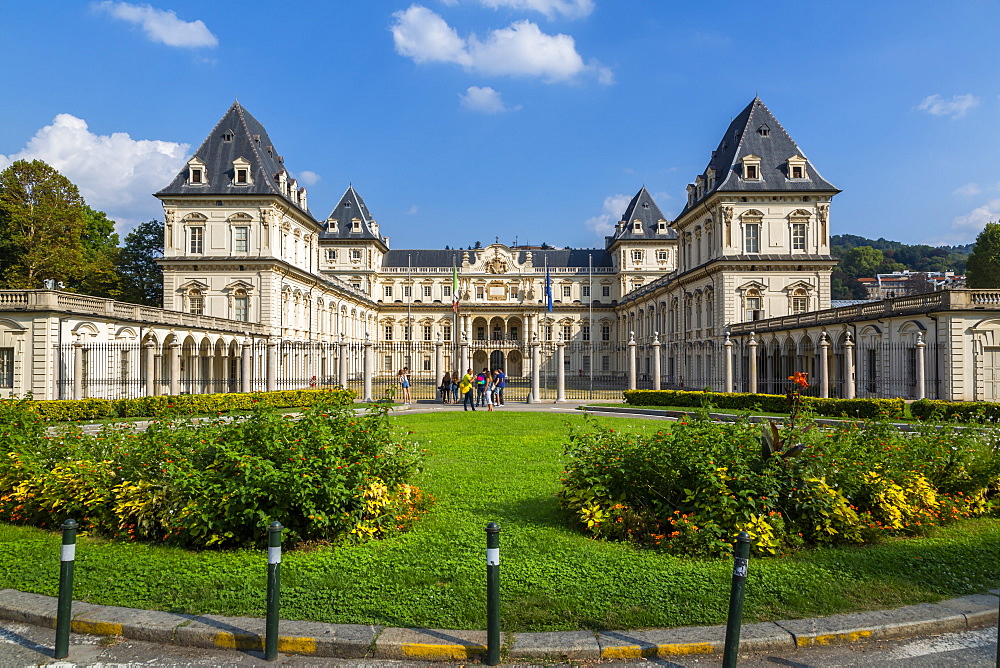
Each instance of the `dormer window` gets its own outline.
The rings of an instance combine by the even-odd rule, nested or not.
[[[190,173],[190,182],[193,184],[203,184],[203,170],[200,168],[191,168]]]
[[[770,133],[770,129],[768,125],[764,124],[757,129],[758,134],[763,137],[768,137]]]
[[[352,220],[352,227],[351,231],[354,233],[361,233],[361,220],[356,218]]]
[[[633,232],[637,234],[641,234],[643,232],[642,228],[642,224],[640,220],[635,220],[633,224]]]
[[[715,182],[716,176],[714,168],[709,168],[706,172],[706,177],[707,185],[706,187],[707,191],[711,191],[715,186]]]
[[[657,226],[657,232],[661,234],[666,233],[667,229],[667,223],[663,220],[659,220]]]
[[[250,167],[250,162],[241,157],[233,161],[233,184],[241,186],[251,184]]]
[[[696,181],[696,199],[701,199],[704,195],[704,180],[702,176],[699,176]]]
[[[746,156],[742,159],[743,173],[743,179],[750,181],[761,180],[760,163],[760,157],[751,154]]]
[[[695,194],[696,190],[694,184],[688,184],[686,190],[687,188],[688,202],[688,206],[693,205],[695,200]]]
[[[806,162],[804,158],[798,155],[796,155],[788,159],[787,164],[787,174],[789,179],[794,180],[803,180],[807,179]]]
[[[206,164],[196,157],[188,161],[188,185],[207,185]]]
[[[223,142],[230,142],[234,139],[234,135],[232,131],[227,131],[222,134],[222,138]]]

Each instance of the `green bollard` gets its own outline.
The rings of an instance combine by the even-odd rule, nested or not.
[[[54,659],[64,659],[68,657],[69,637],[70,633],[76,539],[78,523],[72,519],[67,519],[62,525],[62,540],[58,599]]]
[[[279,638],[280,579],[281,547],[281,533],[283,528],[280,522],[274,520],[268,528],[268,570],[265,633],[265,660],[272,661],[277,658]]]
[[[735,668],[737,664],[743,609],[745,583],[748,569],[748,563],[751,541],[749,534],[745,531],[740,531],[735,548],[734,566],[723,660],[723,668]]]
[[[500,646],[501,642],[500,625],[499,559],[499,538],[500,528],[496,522],[491,522],[486,526],[487,544],[486,558],[487,570],[487,654],[485,662],[488,665],[498,665],[500,661]]]

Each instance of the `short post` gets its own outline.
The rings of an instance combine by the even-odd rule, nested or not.
[[[78,523],[72,519],[67,519],[62,525],[62,540],[58,599],[54,659],[64,659],[68,657],[68,650],[71,620],[76,538]]]
[[[755,337],[755,333],[751,331],[748,345],[748,374],[749,378],[748,387],[748,392],[752,394],[756,394],[758,390],[758,371],[757,350],[758,344]]]
[[[745,583],[747,575],[748,563],[751,541],[749,534],[745,531],[741,531],[738,536],[735,548],[734,567],[732,581],[723,660],[723,668],[735,668],[737,664],[743,609]]]
[[[823,330],[820,340],[820,379],[820,394],[821,398],[829,398],[829,350],[831,345],[826,332]]]
[[[500,661],[500,646],[501,642],[500,627],[499,560],[499,540],[500,526],[495,522],[489,522],[485,528],[487,539],[486,561],[487,565],[487,654],[485,662],[488,665],[498,665]]]
[[[661,389],[661,347],[662,345],[658,338],[658,332],[654,330],[653,334],[654,338],[652,343],[653,353],[653,384],[652,389],[658,391]]]
[[[566,343],[563,339],[562,334],[560,331],[557,342],[557,353],[554,359],[556,364],[557,380],[557,394],[556,403],[563,403],[566,401],[565,394],[565,347]]]
[[[629,341],[627,342],[628,358],[628,390],[636,390],[637,387],[636,382],[636,342],[634,338],[634,331],[629,331]]]
[[[724,345],[724,392],[729,393],[733,392],[733,361],[732,357],[733,343],[730,338],[730,333],[726,330]]]
[[[280,582],[281,544],[281,533],[283,528],[280,522],[274,521],[268,526],[268,568],[266,604],[265,639],[264,647],[265,651],[265,660],[272,661],[277,659],[279,636]]]

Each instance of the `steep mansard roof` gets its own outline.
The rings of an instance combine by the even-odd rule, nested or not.
[[[386,239],[378,231],[377,226],[364,200],[350,184],[346,191],[323,224],[325,229],[320,234],[320,239],[359,239],[378,240],[385,243]],[[353,219],[359,219],[361,223],[358,231],[353,231]]]
[[[294,201],[282,192],[278,180],[278,175],[283,172],[290,181],[281,156],[276,151],[263,125],[241,106],[239,102],[234,102],[193,156],[205,164],[206,183],[202,185],[192,185],[188,183],[188,169],[187,165],[158,195],[278,195],[309,215],[308,208]],[[251,183],[244,185],[234,185],[234,161],[241,158],[249,163]]]
[[[592,267],[612,267],[611,257],[604,249],[542,250],[520,251],[513,249],[518,262],[523,264],[526,260],[528,251],[532,256],[532,263],[535,268],[547,265],[554,268],[587,268],[589,255]],[[383,258],[383,267],[449,267],[453,266],[461,267],[464,254],[468,254],[469,261],[474,264],[483,250],[399,250],[389,251]]]
[[[705,170],[706,175],[711,168],[715,173],[715,185],[711,189],[706,186],[704,196],[694,201],[699,202],[713,192],[763,192],[786,191],[802,192],[815,191],[837,192],[837,188],[823,178],[779,122],[759,98],[755,99],[735,117],[727,129]],[[742,159],[751,155],[760,158],[760,178],[756,180],[743,180]],[[788,170],[788,159],[798,156],[805,159],[806,179],[791,179]]]
[[[652,240],[677,239],[677,233],[672,227],[644,185],[631,200],[616,227],[615,234],[605,239],[607,247],[619,240],[635,240],[639,239]],[[636,220],[641,221],[642,233],[636,233],[633,225]],[[658,233],[660,220],[666,222],[667,226],[665,233]]]

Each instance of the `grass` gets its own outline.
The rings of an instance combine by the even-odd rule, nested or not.
[[[283,561],[282,617],[290,619],[448,628],[485,628],[485,523],[494,520],[501,524],[502,620],[507,631],[630,628],[724,623],[732,562],[691,560],[589,540],[576,531],[556,501],[567,422],[582,424],[584,417],[528,413],[475,412],[395,417],[394,424],[422,442],[432,453],[416,483],[436,496],[439,503],[410,533],[375,543],[285,553]],[[985,591],[1000,584],[1000,521],[985,518],[938,530],[928,538],[894,541],[863,549],[827,549],[805,552],[781,559],[755,559],[750,563],[745,620],[790,618],[896,606]],[[106,542],[84,538],[77,552],[76,597],[96,603],[194,613],[263,616],[266,559],[259,551],[207,551],[196,553],[153,546]],[[0,524],[0,586],[55,595],[58,575],[58,535],[33,529]],[[664,423],[624,418],[600,418],[628,429],[665,429]]]

